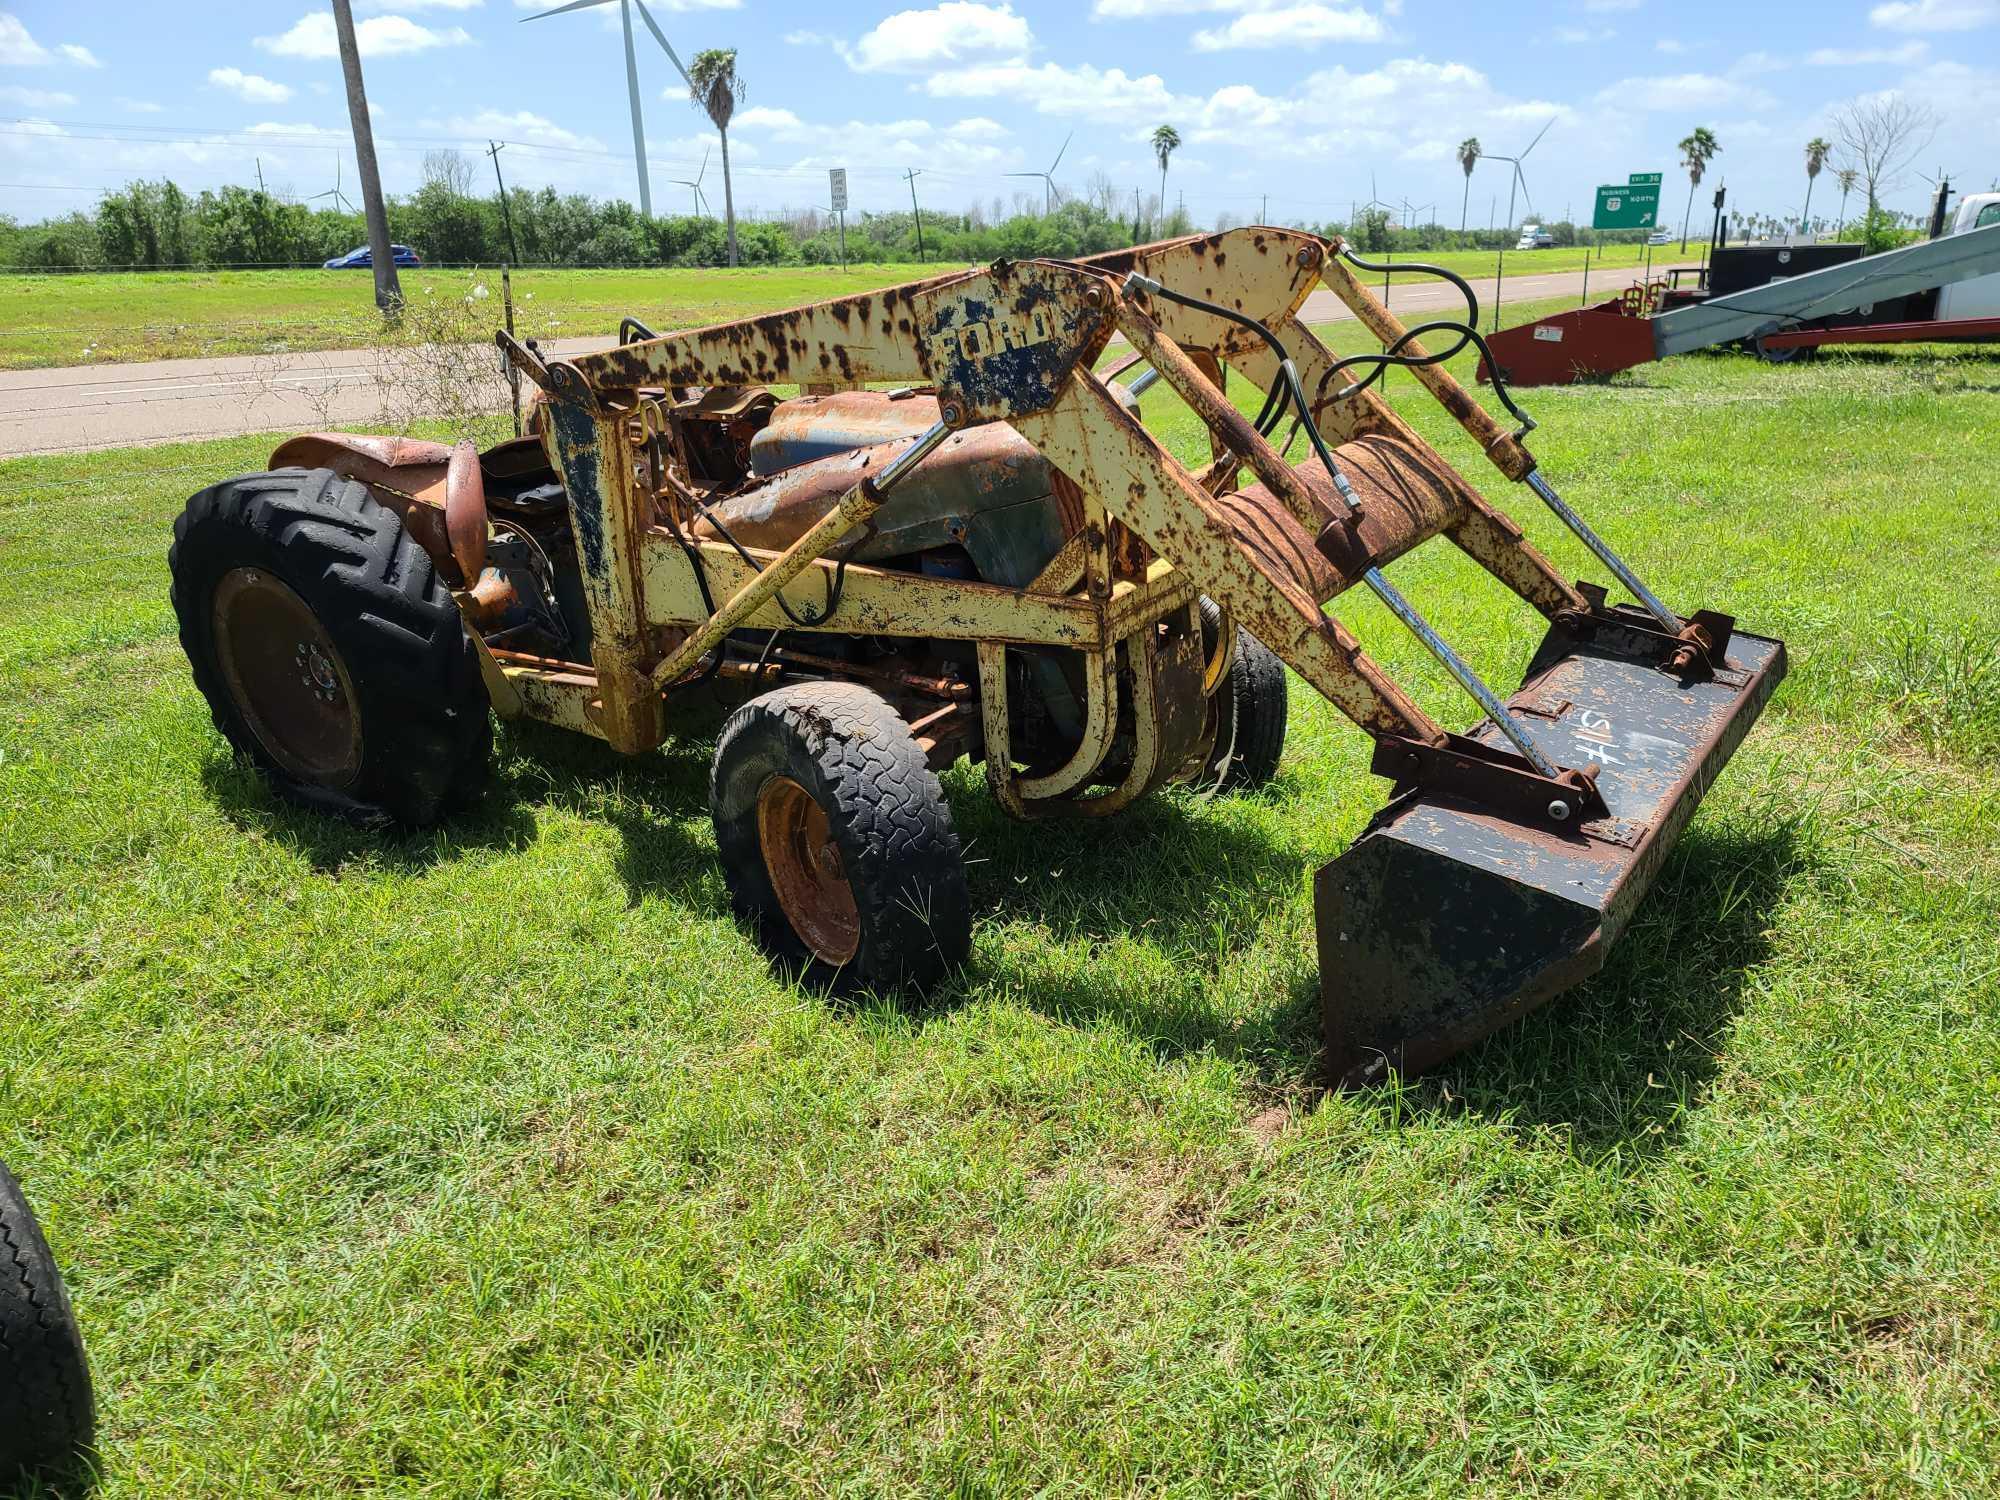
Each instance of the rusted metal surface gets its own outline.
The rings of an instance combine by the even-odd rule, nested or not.
[[[939,419],[939,402],[935,393],[910,390],[905,393],[870,391],[845,391],[818,397],[804,397],[779,404],[768,423],[750,441],[750,470],[756,477],[765,477],[817,459],[915,437]]]
[[[1508,385],[1520,387],[1546,386],[1599,378],[1658,359],[1651,324],[1643,314],[1635,314],[1621,297],[1593,307],[1568,310],[1540,321],[1495,332],[1486,341]],[[1485,357],[1480,358],[1476,379],[1489,383],[1493,374]]]
[[[756,813],[760,849],[779,905],[796,935],[820,960],[837,968],[851,960],[859,948],[860,928],[857,904],[826,813],[808,790],[790,777],[773,776],[759,792]]]
[[[772,602],[745,619],[745,629],[957,640],[998,639],[1012,644],[1094,648],[1103,641],[1102,613],[1092,601],[1009,587],[854,564],[847,567],[838,611],[828,620],[807,618],[825,607],[837,562],[829,559],[814,562],[782,592],[804,624],[790,619]],[[698,624],[708,616],[685,552],[665,532],[654,532],[643,543],[643,565],[648,617],[657,623]],[[717,600],[747,583],[752,569],[727,544],[703,542],[698,549]],[[778,554],[751,547],[751,556],[761,564]]]
[[[445,526],[452,557],[462,578],[477,579],[485,565],[487,534],[487,514],[484,484],[477,451],[468,439],[453,447],[447,466],[444,493]]]
[[[1088,372],[1079,372],[1072,395],[1054,411],[1024,419],[1016,425],[1088,493],[1105,497],[1118,515],[1164,557],[1186,569],[1198,584],[1340,709],[1368,731],[1439,741],[1444,734],[1364,653],[1339,622],[1321,612],[1318,599],[1290,578],[1274,576],[1243,548],[1228,515]]]
[[[453,557],[444,514],[445,488],[451,449],[444,444],[397,437],[322,433],[301,435],[288,440],[271,453],[270,468],[325,468],[367,485],[376,500],[396,512],[451,587],[467,581]]]
[[[951,425],[1006,418],[1053,403],[1078,365],[1094,359],[1109,335],[1108,288],[1102,276],[1059,262],[1022,261],[614,348],[572,361],[575,373],[590,391],[811,381],[854,387],[877,381],[936,386]],[[570,395],[559,365],[549,371],[559,395]]]
[[[1595,971],[1652,883],[1670,846],[1786,672],[1780,642],[1737,633],[1726,662],[1707,681],[1687,681],[1660,671],[1656,647],[1628,649],[1648,636],[1642,615],[1620,611],[1608,620],[1580,619],[1553,627],[1510,705],[1548,755],[1566,765],[1593,766],[1605,812],[1558,823],[1504,815],[1451,794],[1415,788],[1392,803],[1350,850],[1321,870],[1315,884],[1323,1000],[1334,1075],[1350,1085],[1376,1081],[1392,1068],[1407,1072],[1431,1066]],[[1473,737],[1494,748],[1503,743],[1489,724]]]
[[[360,768],[363,751],[362,725],[347,663],[309,607],[291,587],[266,568],[238,567],[225,573],[214,588],[210,629],[223,680],[244,720],[271,758],[300,781],[336,789],[349,785]]]
[[[645,616],[641,540],[649,532],[650,499],[639,492],[633,453],[627,448],[625,427],[618,412],[565,399],[549,404],[548,444],[552,464],[564,478],[591,625],[591,655],[598,679],[601,733],[613,747],[632,754],[655,747],[666,737],[662,698],[649,673],[655,661],[649,638],[652,624]]]

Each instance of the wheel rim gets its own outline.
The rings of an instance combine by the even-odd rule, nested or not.
[[[280,579],[265,569],[242,567],[227,572],[218,584],[212,604],[212,629],[219,666],[230,694],[245,723],[274,762],[295,777],[330,787],[345,786],[359,770],[362,746],[361,727],[351,680],[338,650],[303,599]]]
[[[768,781],[759,793],[757,816],[760,843],[766,868],[780,907],[801,941],[822,961],[837,966],[851,961],[859,947],[858,908],[824,809],[800,783],[781,775]]]

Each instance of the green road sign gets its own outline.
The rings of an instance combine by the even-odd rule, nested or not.
[[[1629,229],[1651,229],[1657,224],[1660,192],[1656,174],[1654,183],[1641,183],[1635,178],[1632,184],[1600,186],[1597,192],[1592,228],[1602,230]]]
[[[1629,182],[1630,186],[1639,187],[1650,185],[1654,187],[1660,186],[1662,182],[1662,174],[1658,173],[1642,174],[1635,173],[1630,175]]]

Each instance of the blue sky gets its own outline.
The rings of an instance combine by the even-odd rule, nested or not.
[[[1040,188],[1006,173],[1041,170],[1075,131],[1056,178],[1073,193],[1099,174],[1125,191],[1158,186],[1146,136],[1168,121],[1184,136],[1168,185],[1198,220],[1276,218],[1344,216],[1357,198],[1408,199],[1455,223],[1464,183],[1452,149],[1473,133],[1493,152],[1516,152],[1553,119],[1526,172],[1540,216],[1586,215],[1594,186],[1643,170],[1678,175],[1673,144],[1698,123],[1716,131],[1733,206],[1777,214],[1796,212],[1803,193],[1802,147],[1844,100],[1894,90],[1933,107],[1942,125],[1889,201],[1915,210],[1929,192],[1919,175],[1943,165],[1962,187],[1986,189],[2000,170],[2000,0],[1517,0],[1505,6],[1450,0],[1102,0],[865,4],[804,0],[647,0],[684,59],[702,46],[735,45],[750,92],[731,137],[739,207],[766,211],[825,203],[825,168],[848,167],[854,208],[907,205],[906,167],[927,205],[957,208]],[[304,198],[354,180],[329,7],[300,0],[228,5],[0,0],[0,211],[26,219],[83,205],[129,177],[169,175],[190,188],[255,178]],[[505,139],[508,181],[637,198],[617,5],[520,24],[553,0],[355,0],[386,183],[395,192],[416,184],[425,150]],[[670,64],[641,27],[639,60],[656,209],[680,207],[714,135],[689,105]],[[1507,168],[1488,162],[1471,182],[1472,220],[1506,215]],[[709,164],[706,187],[720,209],[719,167]]]

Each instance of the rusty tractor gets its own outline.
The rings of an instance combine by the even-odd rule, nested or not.
[[[541,720],[637,754],[659,746],[699,696],[738,701],[715,746],[710,805],[731,899],[768,949],[812,982],[866,987],[931,983],[969,953],[970,907],[958,842],[935,771],[968,755],[1014,817],[1108,817],[1172,781],[1224,792],[1268,780],[1284,740],[1288,668],[1370,735],[1392,798],[1351,848],[1317,873],[1315,898],[1330,1074],[1351,1085],[1431,1064],[1599,968],[1685,822],[1784,674],[1784,648],[1715,612],[1671,612],[1557,494],[1522,441],[1470,397],[1442,362],[1480,337],[1469,286],[1467,320],[1406,329],[1353,275],[1370,267],[1337,239],[1262,227],[1180,239],[1078,261],[1020,260],[668,336],[628,320],[614,349],[561,361],[496,335],[534,397],[528,434],[481,452],[392,438],[305,435],[278,448],[270,470],[202,490],[175,529],[174,590],[184,645],[222,733],[287,796],[357,818],[428,824],[476,789],[487,759],[490,715]],[[1387,577],[1387,564],[1442,535],[1547,619],[1521,689],[1503,703]],[[1406,366],[1508,478],[1535,492],[1598,557],[1635,602],[1565,579],[1381,397],[1379,375]],[[1462,735],[1427,716],[1325,606],[1357,585],[1373,592],[1475,701],[1484,719]],[[1138,393],[1162,381],[1207,425],[1211,458],[1185,466],[1140,423]],[[1322,284],[1344,301],[1385,348],[1340,361],[1298,321],[1306,296]],[[1230,369],[1268,395],[1253,418],[1224,393]],[[1297,463],[1275,441],[1284,421],[1308,440]]]

